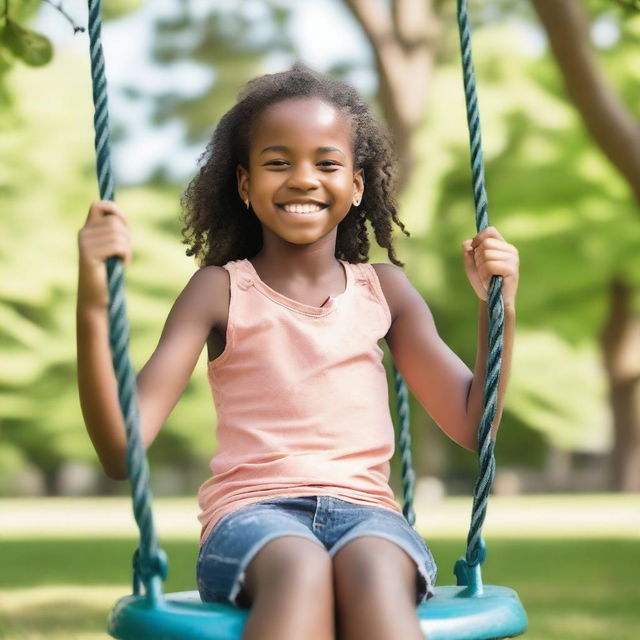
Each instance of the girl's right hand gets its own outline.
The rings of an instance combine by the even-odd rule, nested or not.
[[[79,260],[79,281],[78,302],[84,307],[95,307],[106,308],[108,304],[108,291],[105,260],[112,256],[118,256],[123,260],[125,267],[130,264],[132,256],[131,237],[128,220],[123,210],[111,201],[98,201],[91,204],[86,222],[78,234]]]

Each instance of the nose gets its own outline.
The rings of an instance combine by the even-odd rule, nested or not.
[[[319,181],[314,166],[307,163],[300,163],[291,168],[287,182],[287,186],[294,189],[307,190],[319,187]]]

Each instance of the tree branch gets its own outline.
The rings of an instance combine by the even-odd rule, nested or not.
[[[531,0],[547,33],[553,54],[563,76],[568,95],[578,110],[588,130],[597,144],[630,185],[636,200],[640,205],[640,125],[606,81],[590,45],[588,17],[577,0]]]
[[[362,28],[375,49],[392,35],[389,28],[389,19],[384,14],[376,3],[369,0],[344,0],[345,5],[348,7]]]
[[[371,0],[342,0],[362,29],[370,44],[375,60],[379,83],[378,98],[386,120],[394,134],[399,161],[400,189],[410,176],[415,163],[411,143],[413,134],[424,118],[428,93],[441,31],[439,17],[432,12],[432,0],[392,0],[387,11],[378,3]]]
[[[54,0],[42,0],[51,6],[61,13],[67,20],[71,25],[74,30],[74,34],[78,32],[84,32],[85,28],[77,24],[74,20],[65,10],[62,4],[62,0],[57,4],[52,1]]]

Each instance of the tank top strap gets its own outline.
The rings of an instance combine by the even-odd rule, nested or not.
[[[347,263],[350,264],[354,272],[355,280],[358,284],[365,285],[370,285],[370,275],[366,267],[372,266],[367,263]]]
[[[231,286],[236,286],[244,290],[248,290],[252,285],[254,281],[254,276],[252,270],[245,259],[240,259],[227,262],[223,267],[228,271],[230,276]]]
[[[357,270],[357,282],[369,288],[370,291],[378,301],[382,308],[387,322],[391,323],[391,313],[376,271],[372,264],[368,263],[354,263],[353,265]]]

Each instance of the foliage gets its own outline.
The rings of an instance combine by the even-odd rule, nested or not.
[[[548,56],[533,58],[527,52],[518,30],[510,26],[488,25],[476,31],[474,45],[484,143],[490,222],[521,251],[521,278],[518,306],[518,331],[503,430],[520,423],[545,434],[556,446],[605,452],[610,442],[604,375],[600,366],[597,339],[607,306],[607,285],[613,274],[621,274],[638,288],[640,284],[640,227],[629,189],[588,139],[578,118],[567,102],[557,73]],[[471,367],[476,352],[473,328],[477,304],[462,270],[460,243],[475,233],[464,106],[458,60],[442,63],[436,75],[427,122],[415,140],[422,157],[413,184],[403,198],[402,212],[413,238],[399,238],[401,259],[407,259],[407,273],[424,295],[433,312],[442,337]],[[607,51],[605,64],[624,95],[632,92],[638,68],[632,61],[633,46],[623,38],[618,46]],[[629,21],[629,31],[638,26]]]
[[[577,116],[568,105],[557,73],[549,56],[531,58],[518,25],[497,24],[488,12],[473,37],[485,147],[491,221],[521,252],[521,273],[516,348],[499,447],[501,464],[543,464],[545,440],[569,449],[606,450],[610,438],[604,379],[599,363],[597,337],[606,309],[606,284],[616,272],[640,288],[640,226],[627,187],[586,137]],[[4,48],[0,47],[0,91],[5,83],[14,106],[0,110],[0,202],[7,233],[0,234],[0,343],[4,356],[0,369],[0,474],[9,474],[28,463],[52,473],[68,459],[96,460],[82,423],[75,386],[74,311],[76,268],[75,236],[91,200],[97,197],[92,156],[91,95],[87,60],[58,52],[46,69],[2,68]],[[413,236],[396,240],[409,277],[430,305],[442,338],[471,367],[475,354],[476,301],[464,275],[459,245],[474,232],[464,108],[454,31],[443,49],[425,125],[415,136],[420,158],[412,184],[401,199],[401,214]],[[179,14],[158,23],[155,57],[166,66],[186,57],[213,66],[214,81],[199,96],[184,98],[178,91],[156,96],[155,124],[177,117],[186,123],[188,141],[202,141],[218,117],[233,103],[235,91],[246,79],[260,72],[267,54],[293,52],[285,34],[286,16],[275,1],[264,4],[274,25],[266,41],[255,41],[255,18],[223,9],[205,9],[200,19]],[[177,217],[179,186],[159,182],[120,192],[117,197],[134,221],[134,262],[127,275],[134,367],[139,368],[152,351],[171,303],[195,268],[184,256]],[[157,462],[172,462],[185,468],[204,463],[212,451],[215,419],[202,363],[150,454]],[[619,43],[600,54],[615,89],[636,109],[639,69],[635,59],[640,17],[625,19]],[[425,430],[426,413],[412,400],[418,468],[423,467],[441,437],[436,430]],[[449,462],[434,463],[429,472],[474,472],[474,456],[442,441]],[[17,5],[28,17],[37,3]],[[387,261],[384,252],[373,250],[372,261]]]
[[[26,462],[52,474],[68,459],[95,461],[95,455],[85,431],[79,409],[75,379],[75,322],[74,313],[77,266],[76,236],[91,201],[97,198],[92,142],[90,87],[86,61],[60,53],[44,75],[14,72],[9,77],[9,87],[16,98],[15,111],[0,111],[1,197],[4,223],[11,232],[0,234],[0,278],[3,283],[0,299],[0,345],[4,355],[0,369],[0,474],[11,473]],[[176,189],[138,189],[122,192],[118,199],[133,220],[135,259],[127,274],[134,367],[139,369],[152,351],[171,303],[196,268],[180,246]],[[193,380],[152,454],[161,461],[169,449],[175,463],[187,465],[203,454],[202,440],[213,433],[214,415],[202,365]]]

